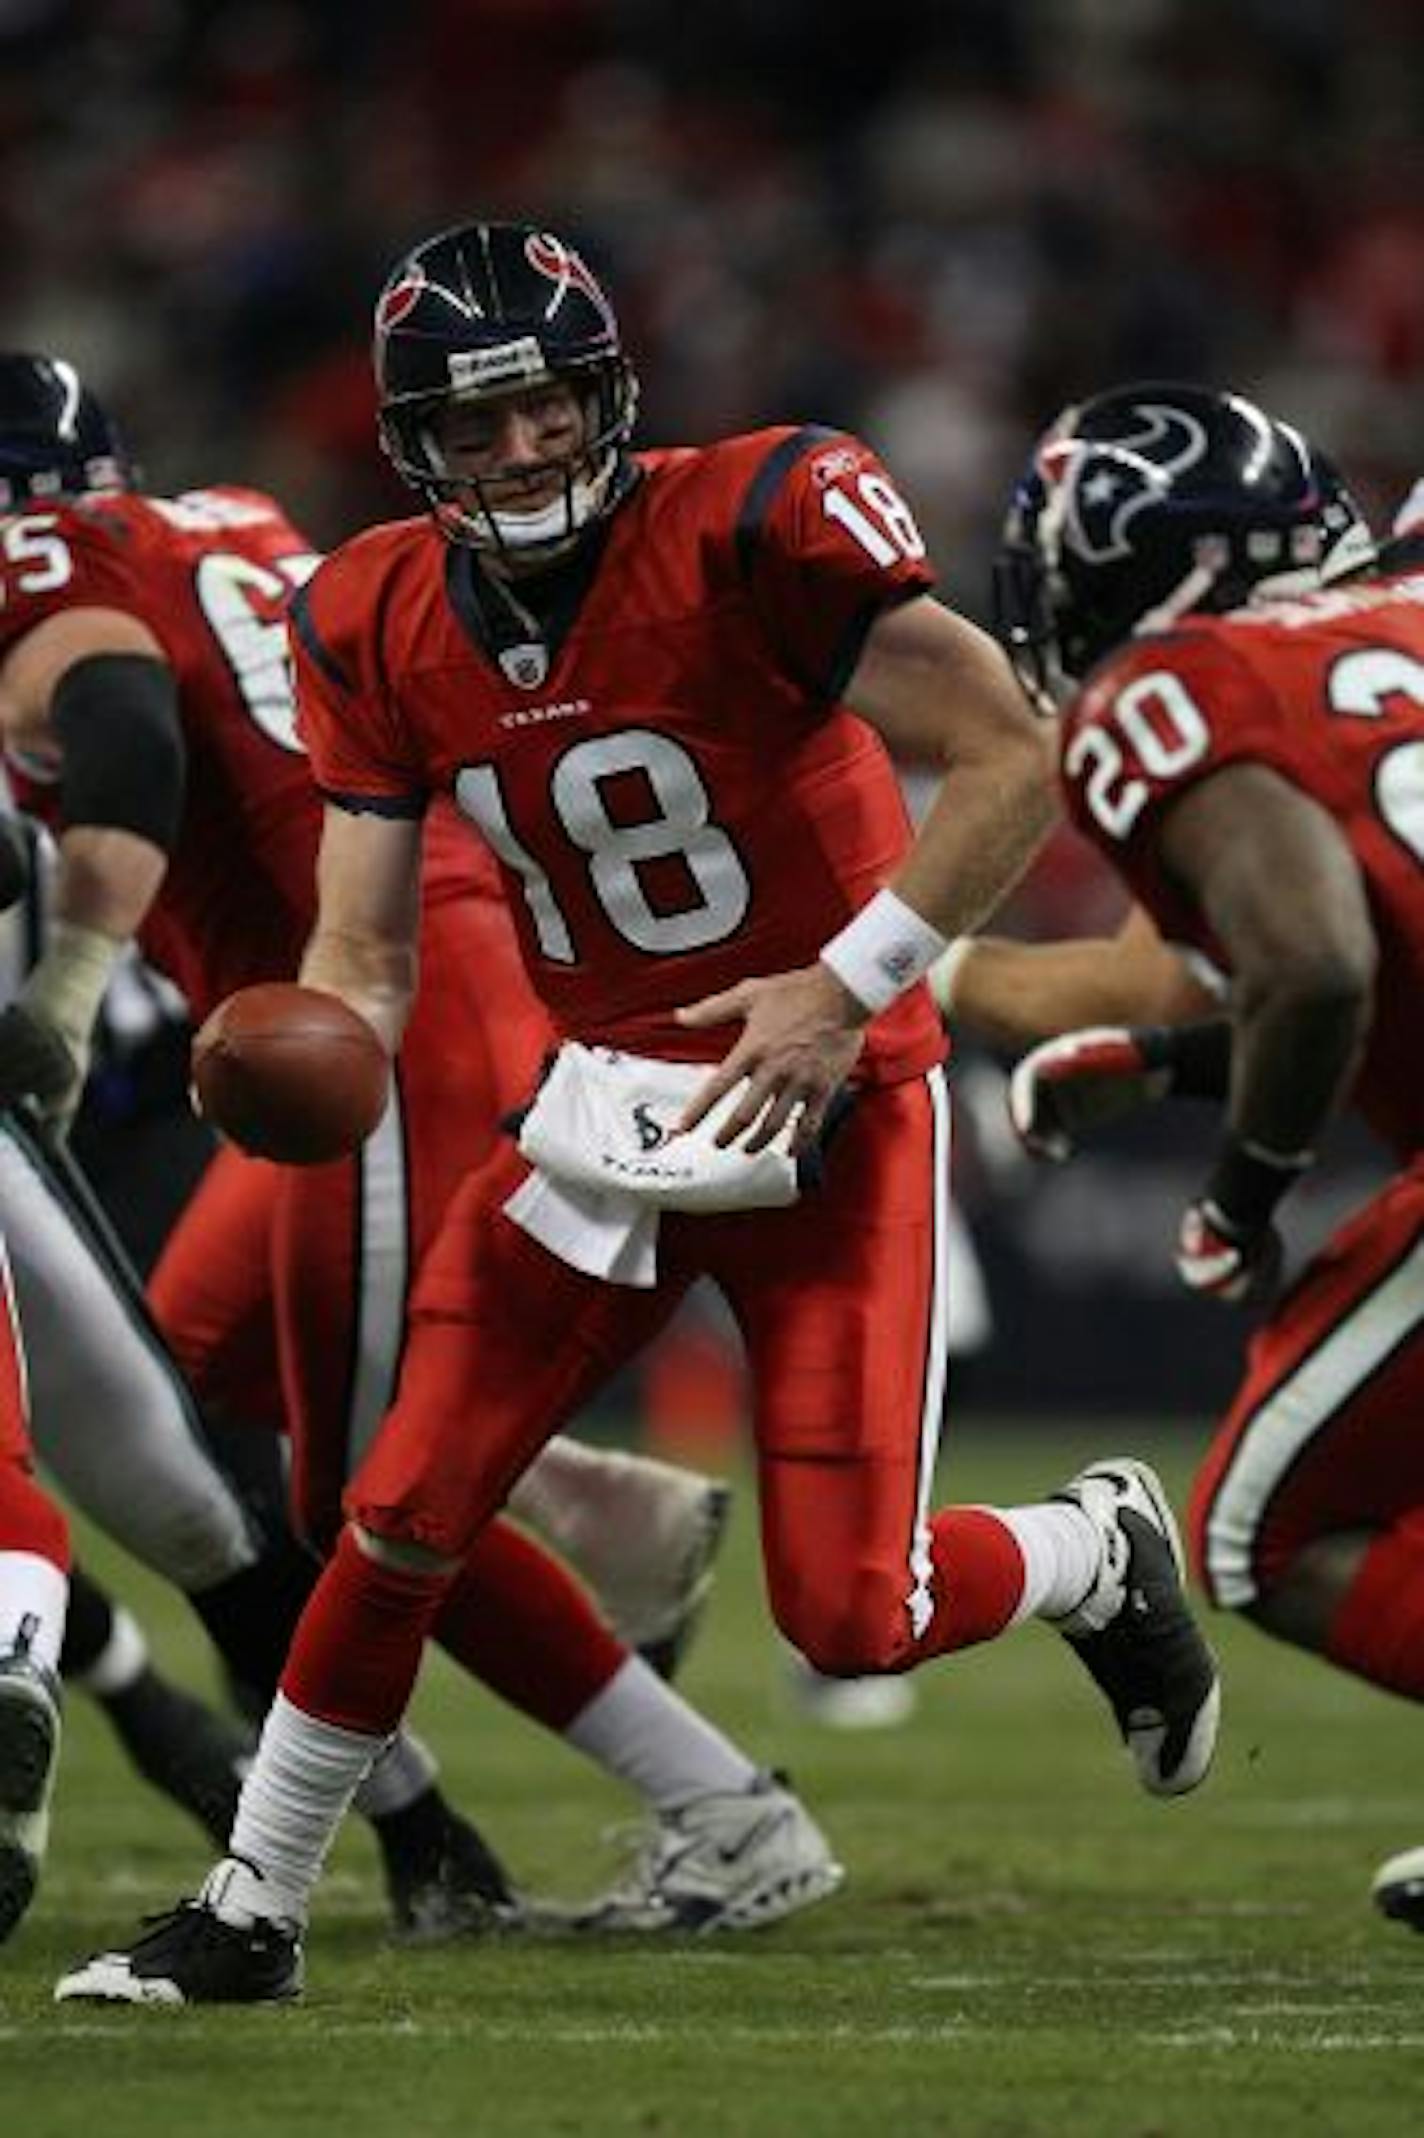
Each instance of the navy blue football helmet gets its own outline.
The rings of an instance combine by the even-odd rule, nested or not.
[[[613,506],[632,477],[626,451],[637,408],[637,381],[622,348],[616,316],[602,287],[571,243],[532,224],[474,222],[439,234],[404,256],[390,274],[375,309],[374,350],[381,441],[396,470],[421,494],[447,536],[480,548],[537,558],[555,555]],[[497,512],[469,475],[454,476],[444,467],[434,420],[440,409],[555,382],[566,381],[578,392],[586,420],[583,451],[565,467],[563,497],[536,516]]]
[[[995,567],[995,625],[1031,698],[1056,700],[1116,643],[1137,632],[1164,627],[1189,610],[1222,611],[1239,605],[1255,592],[1287,594],[1309,591],[1373,562],[1375,551],[1368,524],[1332,464],[1301,433],[1237,394],[1191,385],[1143,383],[1115,389],[1066,410],[1042,436],[1012,498]]]
[[[138,476],[115,424],[69,362],[40,354],[0,351],[0,509],[10,509],[29,501],[98,490],[133,488]]]

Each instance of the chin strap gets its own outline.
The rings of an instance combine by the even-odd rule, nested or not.
[[[1149,635],[1167,630],[1184,614],[1197,607],[1214,588],[1230,561],[1229,545],[1219,537],[1208,537],[1196,546],[1196,560],[1188,573],[1161,601],[1142,615],[1133,626],[1132,636]]]

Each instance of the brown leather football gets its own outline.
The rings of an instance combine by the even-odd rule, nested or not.
[[[336,995],[296,983],[263,983],[242,989],[221,1002],[196,1035],[192,1049],[192,1087],[198,1112],[245,1153],[283,1163],[304,1165],[328,1162],[355,1151],[377,1125],[386,1103],[390,1078],[389,1056],[372,1027]]]

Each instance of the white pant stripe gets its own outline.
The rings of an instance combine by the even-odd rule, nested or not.
[[[1206,1534],[1206,1574],[1213,1599],[1226,1608],[1241,1608],[1257,1595],[1251,1550],[1266,1508],[1307,1445],[1354,1396],[1406,1337],[1424,1322],[1424,1243],[1423,1239],[1296,1370],[1270,1394],[1247,1425],[1214,1499]]]
[[[393,1082],[390,1100],[376,1128],[361,1150],[359,1203],[356,1350],[348,1418],[347,1475],[360,1463],[393,1397],[402,1344],[409,1277],[409,1224],[406,1155],[398,1082]]]
[[[912,1585],[906,1601],[915,1638],[924,1635],[933,1613],[929,1515],[945,1400],[949,1321],[948,1220],[951,1144],[951,1108],[944,1069],[937,1067],[926,1076],[933,1114],[932,1193],[933,1267],[928,1354],[926,1358],[920,1426],[915,1521],[909,1564]]]

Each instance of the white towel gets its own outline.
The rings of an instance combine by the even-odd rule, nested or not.
[[[691,1133],[674,1134],[676,1121],[712,1071],[708,1065],[672,1063],[569,1042],[563,1045],[521,1125],[518,1145],[536,1169],[504,1205],[507,1215],[569,1265],[606,1280],[646,1288],[656,1282],[657,1215],[664,1209],[702,1213],[790,1205],[799,1194],[797,1163],[789,1152],[791,1122],[763,1152],[717,1148],[715,1130],[739,1102],[740,1088],[728,1093]]]

